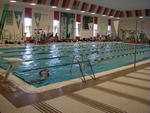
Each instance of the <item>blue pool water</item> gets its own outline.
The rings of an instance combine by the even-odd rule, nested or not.
[[[38,72],[45,68],[47,68],[51,74],[51,76],[47,79],[41,82],[37,82],[32,84],[36,87],[39,87],[59,82],[70,80],[76,78],[78,78],[82,76],[80,72],[78,62],[82,63],[84,73],[87,74],[92,74],[88,62],[88,58],[91,62],[93,67],[94,73],[97,73],[109,70],[130,64],[134,63],[134,45],[130,44],[118,43],[97,43],[85,44],[81,44],[75,43],[77,44],[63,45],[59,45],[37,46],[32,46],[4,48],[0,48],[0,52],[4,53],[0,55],[0,67],[7,69],[8,67],[8,62],[5,61],[1,58],[13,58],[11,57],[20,58],[24,61],[16,65],[20,66],[19,67],[13,70],[13,74],[17,76],[26,82],[29,83],[32,81],[40,79]],[[142,61],[150,58],[150,48],[149,46],[141,45],[137,45],[137,61]],[[72,66],[72,73],[70,72],[71,68]]]

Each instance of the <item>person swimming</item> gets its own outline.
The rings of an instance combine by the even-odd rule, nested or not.
[[[41,70],[39,73],[39,74],[41,77],[41,81],[42,81],[46,79],[50,76],[48,69],[44,68],[46,69]],[[46,72],[46,74],[42,75],[42,72]]]
[[[50,76],[48,69],[44,68],[46,69],[42,69],[38,74],[39,74],[41,78],[37,80],[34,80],[30,82],[31,84],[44,81],[45,80]],[[46,72],[44,75],[43,72]]]

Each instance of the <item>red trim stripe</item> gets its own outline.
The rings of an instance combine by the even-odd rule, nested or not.
[[[131,17],[133,17],[133,11],[129,11],[130,18]]]
[[[120,11],[116,11],[115,16],[115,17],[119,17],[120,13]]]
[[[142,16],[142,10],[138,10],[138,16]]]
[[[68,8],[70,4],[71,0],[66,0],[65,7]]]
[[[91,5],[90,10],[90,12],[95,12],[96,8],[96,5]]]
[[[125,11],[120,11],[119,17],[125,17],[124,12]]]
[[[111,19],[108,19],[108,25],[111,25]]]
[[[94,24],[98,24],[98,17],[94,17]]]
[[[99,14],[101,14],[103,9],[103,7],[99,6],[96,13]]]
[[[114,8],[113,10],[112,8],[109,14],[109,16],[113,16],[115,12]]]
[[[81,8],[82,11],[87,11],[89,4],[84,2],[82,6],[82,10]]]
[[[78,14],[76,16],[76,22],[81,22],[81,16],[82,15]]]
[[[145,9],[145,16],[150,16],[150,9]]]
[[[54,20],[59,20],[59,14],[61,14],[57,11],[54,11]]]
[[[105,9],[103,13],[103,14],[108,15],[109,9],[110,8],[105,8]]]
[[[28,18],[32,18],[32,8],[25,8],[25,17]]]
[[[93,5],[92,10],[92,12],[95,12],[96,10],[96,5]]]
[[[42,0],[41,3],[42,4],[46,4],[47,2],[47,0]]]
[[[59,2],[59,0],[55,0],[53,5],[56,6],[58,6]]]
[[[32,0],[27,0],[27,2],[32,3],[34,1]]]
[[[80,3],[80,1],[75,1],[75,7],[79,7]]]

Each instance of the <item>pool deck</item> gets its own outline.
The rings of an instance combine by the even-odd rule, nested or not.
[[[123,67],[116,70],[111,70],[111,72],[104,72],[98,75],[96,80],[88,79],[86,83],[82,83],[81,80],[77,82],[67,84],[53,88],[40,92],[28,92],[21,89],[10,81],[3,83],[2,80],[3,76],[0,76],[0,112],[3,113],[150,113],[150,62],[149,60],[142,62],[137,64],[136,68],[133,68],[133,65]]]

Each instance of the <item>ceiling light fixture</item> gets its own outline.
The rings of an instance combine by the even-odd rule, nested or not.
[[[17,1],[15,0],[10,0],[10,2],[15,3]]]
[[[33,6],[37,4],[35,3],[30,3],[30,5],[34,5]]]
[[[72,10],[69,8],[65,9],[68,10]]]
[[[96,13],[91,13],[93,15]]]
[[[101,16],[105,16],[107,15],[103,15]]]
[[[52,6],[51,8],[58,8],[56,6]]]
[[[116,19],[120,19],[118,16]]]
[[[83,13],[86,11],[81,11]]]
[[[138,17],[141,18],[145,18],[142,16]]]
[[[110,16],[110,18],[115,18],[112,16]]]

